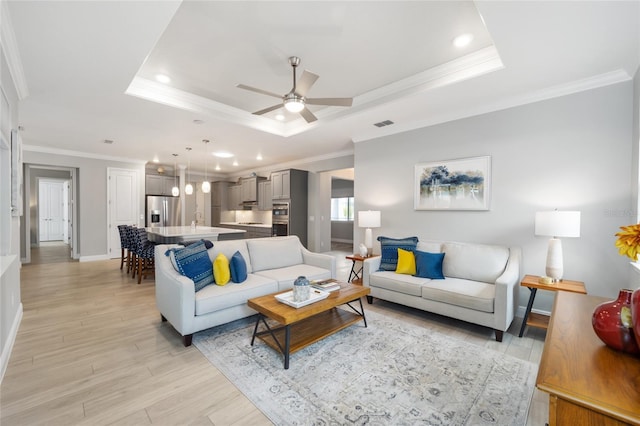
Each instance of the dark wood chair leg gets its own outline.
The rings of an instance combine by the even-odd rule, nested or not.
[[[192,342],[192,340],[193,334],[190,334],[183,336],[183,342],[185,347],[191,346]]]
[[[125,257],[125,249],[123,248],[121,248],[121,259],[120,270],[124,269],[123,268]]]
[[[137,275],[138,273],[138,279],[137,283],[140,284],[141,282],[143,270],[145,259],[141,258],[138,258],[138,270]]]
[[[373,304],[373,297],[368,295],[366,296],[368,304]]]
[[[504,332],[500,330],[495,330],[495,338],[497,342],[502,342],[503,340],[503,334]]]

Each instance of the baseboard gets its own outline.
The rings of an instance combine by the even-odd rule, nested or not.
[[[18,330],[20,325],[23,314],[23,307],[22,303],[20,303],[7,338],[7,341],[3,348],[2,352],[0,355],[0,384],[2,381],[7,368],[10,357],[17,335]]]
[[[526,307],[524,306],[519,306],[516,312],[515,316],[520,318],[524,318],[524,315],[526,311]],[[532,309],[532,312],[535,313],[544,315],[549,316],[551,315],[551,312],[537,309]]]
[[[79,258],[79,262],[87,262],[105,260],[109,260],[111,259],[108,255],[104,255],[84,256],[80,256]]]

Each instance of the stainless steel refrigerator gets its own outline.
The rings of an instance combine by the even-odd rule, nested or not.
[[[146,196],[146,227],[159,226],[180,226],[181,216],[180,201],[180,197],[160,196]]]

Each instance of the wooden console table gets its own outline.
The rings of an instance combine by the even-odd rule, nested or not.
[[[600,425],[598,426],[640,425],[640,358],[616,351],[608,347],[596,336],[591,324],[592,314],[597,305],[610,299],[566,292],[558,292],[556,296],[543,351],[536,384],[539,390],[549,393],[549,426]]]

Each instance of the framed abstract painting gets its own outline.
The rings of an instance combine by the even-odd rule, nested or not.
[[[491,156],[486,156],[447,160],[416,164],[414,182],[414,210],[489,210],[491,187]]]

